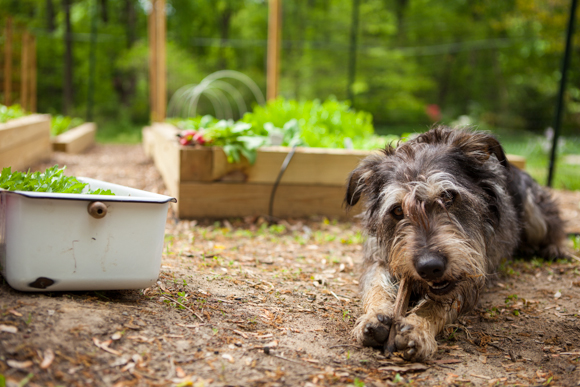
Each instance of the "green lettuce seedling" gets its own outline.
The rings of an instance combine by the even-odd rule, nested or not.
[[[56,166],[49,168],[44,172],[12,172],[11,167],[3,168],[0,178],[0,188],[12,191],[27,191],[40,192],[63,193],[81,193],[88,183],[83,183],[71,176],[66,176],[62,173],[66,167],[60,169]],[[100,195],[115,195],[111,190],[98,189],[87,192],[87,194]]]

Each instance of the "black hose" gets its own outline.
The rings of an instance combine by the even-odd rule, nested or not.
[[[290,152],[286,156],[282,165],[280,171],[272,188],[269,204],[268,216],[270,221],[273,219],[273,205],[276,191],[279,184],[290,162],[294,155],[297,146],[293,146]]]

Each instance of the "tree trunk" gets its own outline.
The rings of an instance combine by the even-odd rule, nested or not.
[[[233,13],[231,8],[227,7],[220,16],[219,23],[221,43],[220,46],[220,57],[218,65],[219,69],[225,69],[227,66],[226,54],[225,53],[227,41],[229,38],[230,23]]]
[[[101,16],[102,21],[106,24],[108,21],[108,13],[107,0],[100,0]]]
[[[55,15],[54,6],[52,0],[46,0],[46,19],[47,25],[46,25],[49,32],[54,32],[55,28]]]
[[[405,36],[405,27],[404,23],[405,15],[405,10],[408,6],[409,0],[396,0],[395,2],[396,6],[395,15],[396,13],[397,21],[397,34],[399,39],[403,39]]]
[[[120,72],[116,74],[113,80],[114,88],[118,95],[123,106],[130,107],[132,101],[136,92],[137,78],[135,71],[129,71],[125,72]],[[136,40],[136,15],[134,3],[134,0],[125,0],[125,13],[124,18],[126,29],[125,28],[127,49],[130,49],[134,44]]]
[[[65,45],[64,68],[63,103],[63,113],[65,115],[69,113],[73,103],[73,57],[72,36],[72,32],[70,16],[71,0],[61,0],[65,15],[65,28],[64,41]]]
[[[131,48],[136,40],[136,30],[135,32],[136,24],[136,15],[134,3],[134,0],[125,0],[125,10],[126,32],[126,36],[127,48]]]

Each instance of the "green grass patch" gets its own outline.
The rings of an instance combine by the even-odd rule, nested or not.
[[[141,124],[137,124],[125,121],[107,121],[103,122],[99,122],[96,137],[97,143],[131,144],[139,144],[142,140],[142,129],[145,125]]]
[[[544,186],[547,181],[549,162],[549,156],[551,149],[551,141],[546,140],[546,137],[524,132],[511,132],[504,129],[495,131],[505,150],[509,154],[519,155],[526,158],[526,171],[537,181]],[[558,148],[558,153],[554,176],[553,187],[557,189],[580,190],[580,166],[576,164],[571,163],[567,156],[574,155],[580,155],[580,137],[561,137]]]

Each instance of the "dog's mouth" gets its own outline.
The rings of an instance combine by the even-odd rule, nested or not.
[[[435,295],[442,296],[440,295],[445,295],[449,293],[455,288],[456,282],[454,281],[445,281],[433,282],[429,281],[428,283],[429,287],[429,292]]]

